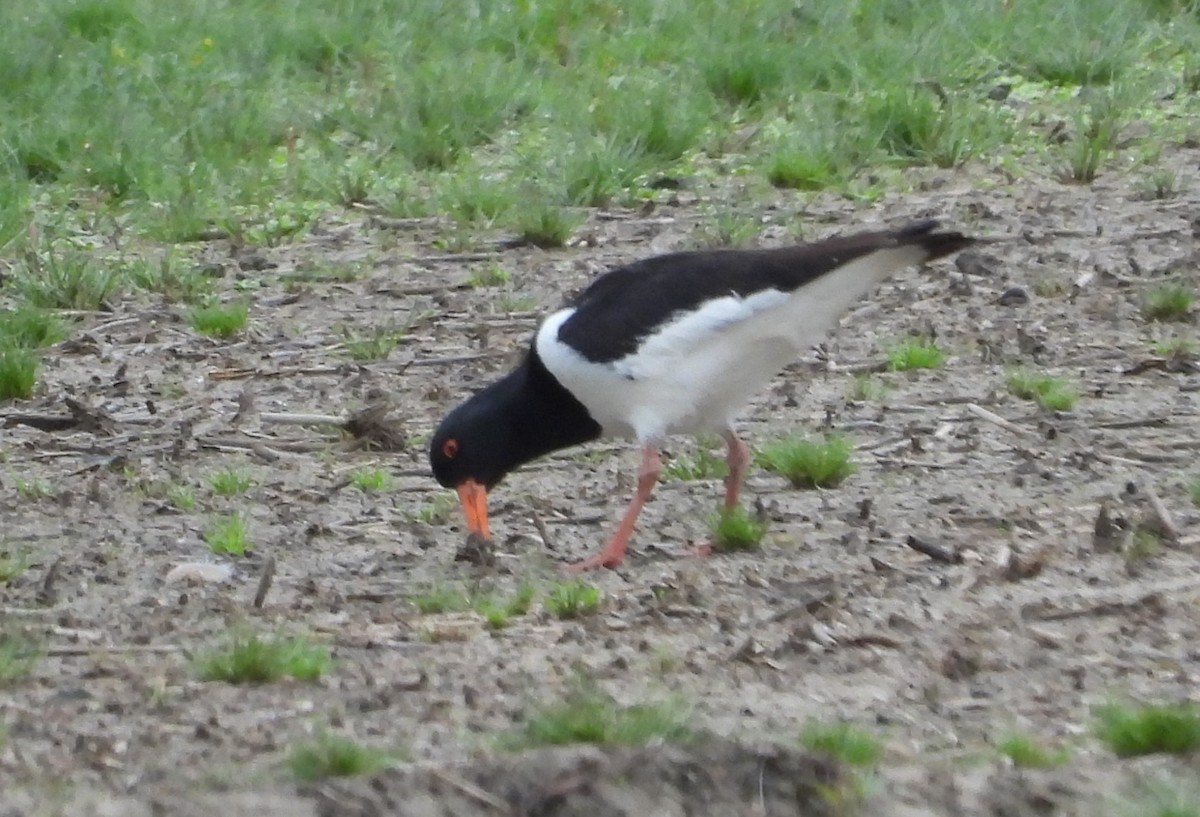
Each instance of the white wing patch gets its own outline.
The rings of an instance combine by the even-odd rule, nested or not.
[[[536,336],[536,348],[548,370],[579,399],[608,435],[658,440],[669,434],[720,431],[730,426],[739,410],[779,371],[834,328],[845,311],[897,269],[922,261],[926,257],[921,247],[900,247],[871,253],[833,271],[789,294],[769,289],[744,298],[732,294],[706,302],[662,325],[655,333],[643,339],[637,351],[611,363],[592,363],[557,338],[560,327],[575,313],[573,308],[556,312],[545,321]]]

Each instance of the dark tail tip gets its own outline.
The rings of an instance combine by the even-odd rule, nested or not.
[[[925,220],[909,224],[896,231],[896,240],[903,245],[919,245],[928,253],[927,260],[932,260],[954,254],[976,243],[976,239],[966,236],[960,232],[937,232],[941,224],[935,220]]]

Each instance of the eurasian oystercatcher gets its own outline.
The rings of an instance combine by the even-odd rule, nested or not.
[[[567,307],[550,315],[540,326],[522,363],[515,370],[471,397],[447,415],[431,440],[430,462],[437,481],[457,491],[471,533],[490,538],[486,494],[516,467],[554,451],[609,436],[635,438],[643,448],[636,492],[616,530],[602,550],[571,568],[616,567],[623,559],[638,516],[660,475],[659,445],[670,434],[719,433],[726,442],[729,474],[725,481],[725,509],[735,508],[751,454],[733,429],[737,413],[770,379],[833,328],[844,312],[896,270],[956,253],[975,241],[958,232],[940,232],[936,221],[922,221],[897,230],[864,232],[788,248],[683,252],[645,259],[601,275]]]

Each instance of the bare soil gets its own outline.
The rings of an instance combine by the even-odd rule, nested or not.
[[[769,537],[758,553],[680,559],[720,502],[720,480],[664,482],[647,508],[626,565],[593,577],[605,592],[602,613],[574,623],[555,620],[540,607],[495,633],[475,614],[420,615],[408,599],[432,583],[501,588],[559,577],[559,565],[596,549],[631,492],[637,454],[621,442],[556,455],[513,476],[493,495],[496,564],[485,568],[454,560],[463,536],[457,509],[444,521],[419,515],[442,492],[427,474],[423,442],[444,411],[520,356],[539,316],[612,264],[689,245],[709,189],[665,193],[655,211],[595,213],[570,250],[501,247],[459,257],[432,249],[439,224],[332,215],[301,242],[251,253],[218,241],[200,248],[196,262],[253,290],[252,329],[231,343],[196,337],[180,307],[140,299],[86,319],[86,328],[48,356],[39,400],[4,407],[0,446],[0,543],[32,563],[0,589],[4,631],[36,635],[47,650],[29,677],[0,686],[0,815],[519,815],[834,814],[849,772],[795,748],[808,720],[847,719],[884,738],[887,757],[865,781],[864,813],[886,815],[1101,814],[1157,776],[1197,777],[1188,760],[1117,761],[1092,735],[1095,706],[1114,698],[1197,700],[1200,676],[1200,556],[1187,483],[1197,472],[1199,374],[1193,360],[1156,358],[1151,343],[1164,332],[1139,314],[1145,289],[1164,280],[1198,283],[1196,151],[1177,154],[1182,193],[1152,202],[1116,173],[1088,187],[971,173],[914,172],[917,191],[864,206],[829,196],[803,208],[783,194],[761,200],[762,244],[780,243],[798,224],[805,237],[928,216],[1000,239],[953,262],[901,273],[849,316],[822,351],[796,363],[747,409],[744,429],[751,444],[832,426],[854,436],[858,472],[836,491],[795,491],[773,474],[753,472],[746,492],[771,520]],[[678,697],[713,738],[696,746],[496,752],[493,741],[538,704],[560,698],[582,672],[624,703]],[[310,633],[331,645],[336,665],[320,682],[233,686],[199,681],[187,657],[243,627]],[[410,756],[412,762],[365,779],[298,787],[283,763],[290,749],[322,726]],[[892,341],[928,330],[953,354],[942,370],[877,374],[884,396],[850,400],[856,375],[879,368]],[[1079,386],[1076,410],[1056,415],[1006,393],[1005,374],[1020,366],[1061,375]],[[379,425],[398,452],[371,451],[331,426],[290,424],[279,414],[351,415],[386,396],[393,412]],[[1014,730],[1072,749],[1070,762],[1055,771],[1017,771],[997,756],[992,744]],[[215,515],[241,508],[248,514],[253,553],[241,559],[213,557],[201,536]],[[401,325],[408,333],[387,360],[358,364],[343,353],[341,328]],[[227,467],[251,472],[256,484],[242,497],[212,497],[207,477]],[[392,491],[368,495],[347,482],[354,469],[381,464],[397,477]],[[1167,533],[1162,553],[1141,558],[1129,551],[1133,527],[1145,524]],[[513,273],[509,285],[470,288],[468,277],[496,262]],[[162,495],[171,482],[194,485],[198,507],[182,512]],[[905,545],[911,536],[955,554],[942,562]],[[353,281],[298,280],[354,267],[366,273]],[[275,573],[261,608],[252,603],[268,564]],[[193,563],[229,565],[230,576],[198,575]],[[55,426],[28,414],[73,418]],[[1102,502],[1110,523],[1095,532]]]

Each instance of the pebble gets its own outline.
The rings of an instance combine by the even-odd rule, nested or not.
[[[164,580],[166,584],[176,584],[181,583],[193,585],[198,584],[226,582],[233,577],[233,566],[223,564],[203,562],[192,562],[177,565],[168,572]]]

